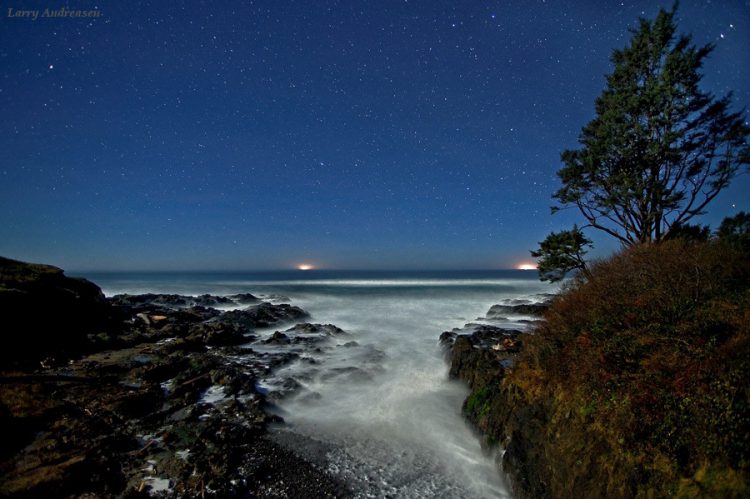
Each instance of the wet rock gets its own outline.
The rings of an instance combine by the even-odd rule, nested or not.
[[[291,395],[297,394],[301,391],[306,391],[303,386],[295,379],[290,377],[284,379],[280,384],[276,385],[272,391],[268,395],[271,400],[280,400]]]
[[[195,297],[193,300],[193,306],[211,307],[224,306],[230,306],[236,304],[231,298],[227,297],[205,294]]]
[[[241,293],[239,294],[235,294],[228,297],[230,299],[235,303],[239,305],[247,305],[256,303],[262,301],[259,298],[249,293]]]
[[[305,318],[309,316],[305,311],[298,307],[287,304],[281,304],[277,305],[265,302],[242,310],[234,310],[226,312],[216,320],[226,323],[236,324],[248,328],[255,328],[268,327],[272,325],[284,322],[289,322]]]
[[[287,333],[302,334],[315,334],[329,336],[342,335],[346,334],[346,332],[334,325],[330,324],[320,325],[322,324],[301,323],[303,324],[298,324],[286,330]]]
[[[151,308],[181,308],[190,306],[191,302],[191,297],[174,294],[161,294],[147,293],[138,295],[124,294],[119,294],[112,297],[108,300],[114,305],[124,307],[128,307],[138,310],[143,310]]]
[[[247,342],[244,334],[241,328],[235,324],[228,324],[220,322],[209,322],[196,324],[191,326],[186,340],[211,346],[228,346],[239,345]]]
[[[439,344],[445,348],[451,348],[458,334],[458,333],[451,331],[446,331],[441,334],[439,338]]]
[[[492,320],[507,320],[507,315],[526,315],[539,316],[543,315],[550,306],[550,302],[545,302],[541,303],[504,304],[493,305],[488,311],[485,318]]]
[[[276,331],[272,336],[264,341],[265,344],[279,345],[283,345],[290,344],[291,340],[286,334]]]
[[[0,303],[7,307],[21,293],[60,298],[64,304],[79,303],[82,315],[58,315],[49,319],[50,335],[86,324],[91,317],[104,317],[102,339],[81,360],[50,361],[8,372],[8,363],[0,365],[0,494],[21,497],[144,497],[161,486],[168,486],[167,495],[182,497],[336,497],[352,495],[345,486],[291,450],[266,439],[269,424],[284,422],[280,417],[271,414],[265,391],[258,387],[258,380],[314,350],[305,342],[345,334],[333,325],[303,324],[270,337],[283,344],[298,339],[294,346],[275,353],[232,346],[256,339],[244,334],[255,327],[294,321],[307,316],[299,307],[261,303],[246,310],[224,313],[211,307],[256,302],[254,296],[246,294],[227,297],[166,295],[121,295],[107,302],[94,284],[67,279],[58,268],[1,262],[12,270],[0,279]],[[305,388],[296,379],[288,378],[280,387],[286,393],[303,393]],[[33,287],[40,281],[46,281],[41,290]],[[110,317],[120,329],[110,329]],[[355,369],[338,375],[357,375]],[[4,287],[15,278],[14,289]]]
[[[284,331],[284,337],[288,339],[284,343],[292,343],[296,345],[301,345],[310,347],[326,341],[335,336],[347,335],[347,333],[341,329],[331,324],[322,325],[320,324],[302,323],[294,326]],[[268,342],[280,344],[280,341],[271,341],[280,332],[276,332],[272,338],[266,342]]]
[[[461,330],[442,333],[440,339],[441,343],[448,349],[448,357],[450,364],[449,376],[460,379],[466,382],[470,388],[474,389],[503,376],[506,368],[510,366],[515,355],[520,350],[522,331],[512,330],[486,325],[477,325],[466,328],[469,334],[458,334]]]
[[[192,296],[173,294],[161,294],[147,293],[138,295],[122,294],[116,295],[110,298],[110,302],[115,305],[129,308],[140,311],[145,310],[150,310],[162,308],[171,309],[177,309],[195,307],[204,307],[211,308],[219,306],[231,306],[238,303],[230,297],[209,295],[205,294],[197,296]]]

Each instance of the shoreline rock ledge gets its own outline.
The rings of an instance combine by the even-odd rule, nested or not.
[[[269,435],[269,425],[284,421],[272,413],[273,403],[258,381],[300,357],[298,352],[264,350],[254,328],[293,326],[287,333],[302,335],[301,348],[331,334],[342,334],[338,328],[304,323],[309,314],[293,305],[265,303],[248,294],[224,297],[164,295],[120,296],[106,299],[99,288],[88,280],[69,278],[59,268],[0,259],[0,302],[5,343],[0,373],[0,497],[338,497],[352,495],[347,486]],[[229,312],[210,307],[228,305],[243,307]]]
[[[482,448],[487,452],[496,452],[495,458],[499,466],[498,472],[507,477],[516,496],[522,498],[539,498],[548,497],[543,481],[545,470],[537,469],[538,460],[534,455],[537,442],[545,433],[541,427],[544,411],[534,411],[522,404],[516,404],[515,395],[502,385],[505,376],[511,372],[527,337],[534,333],[527,329],[531,321],[519,321],[524,329],[509,328],[493,325],[473,323],[441,334],[439,339],[449,365],[449,377],[466,383],[471,391],[462,406],[462,413],[477,432]],[[504,323],[506,315],[540,316],[550,307],[551,300],[538,303],[504,304],[492,305],[484,320],[492,321],[500,317]]]

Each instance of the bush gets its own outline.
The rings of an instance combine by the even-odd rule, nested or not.
[[[670,495],[696,487],[707,497],[740,496],[750,494],[747,477],[750,454],[750,341],[750,262],[744,254],[718,242],[675,240],[660,244],[633,247],[592,266],[590,278],[573,282],[551,307],[544,322],[528,342],[514,372],[506,379],[506,386],[519,386],[532,398],[556,401],[554,421],[569,426],[558,429],[563,433],[577,430],[560,415],[576,414],[578,423],[589,428],[580,434],[604,440],[610,462],[631,463],[633,468],[616,471],[617,480],[635,480],[633,492],[651,489]],[[706,479],[707,477],[732,476],[731,494],[720,481]]]

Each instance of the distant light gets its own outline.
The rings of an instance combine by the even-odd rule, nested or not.
[[[519,270],[536,270],[537,268],[536,264],[530,263],[520,263],[522,264],[518,264],[516,268]]]
[[[313,265],[307,264],[299,264],[298,266],[297,264],[297,269],[302,271],[313,270],[315,267]]]

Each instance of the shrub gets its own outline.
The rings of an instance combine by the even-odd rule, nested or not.
[[[600,437],[606,440],[612,462],[632,462],[631,477],[637,477],[636,490],[656,489],[669,494],[690,489],[692,483],[709,496],[713,495],[707,484],[714,484],[715,496],[725,496],[720,480],[707,480],[705,470],[711,470],[711,476],[732,476],[732,491],[749,494],[747,475],[750,456],[750,331],[750,262],[744,254],[718,242],[674,240],[660,244],[633,247],[592,266],[589,279],[574,281],[555,302],[523,352],[514,372],[506,379],[506,385],[516,385],[540,399],[555,400],[557,414],[574,414]],[[559,428],[564,434],[575,428]]]

